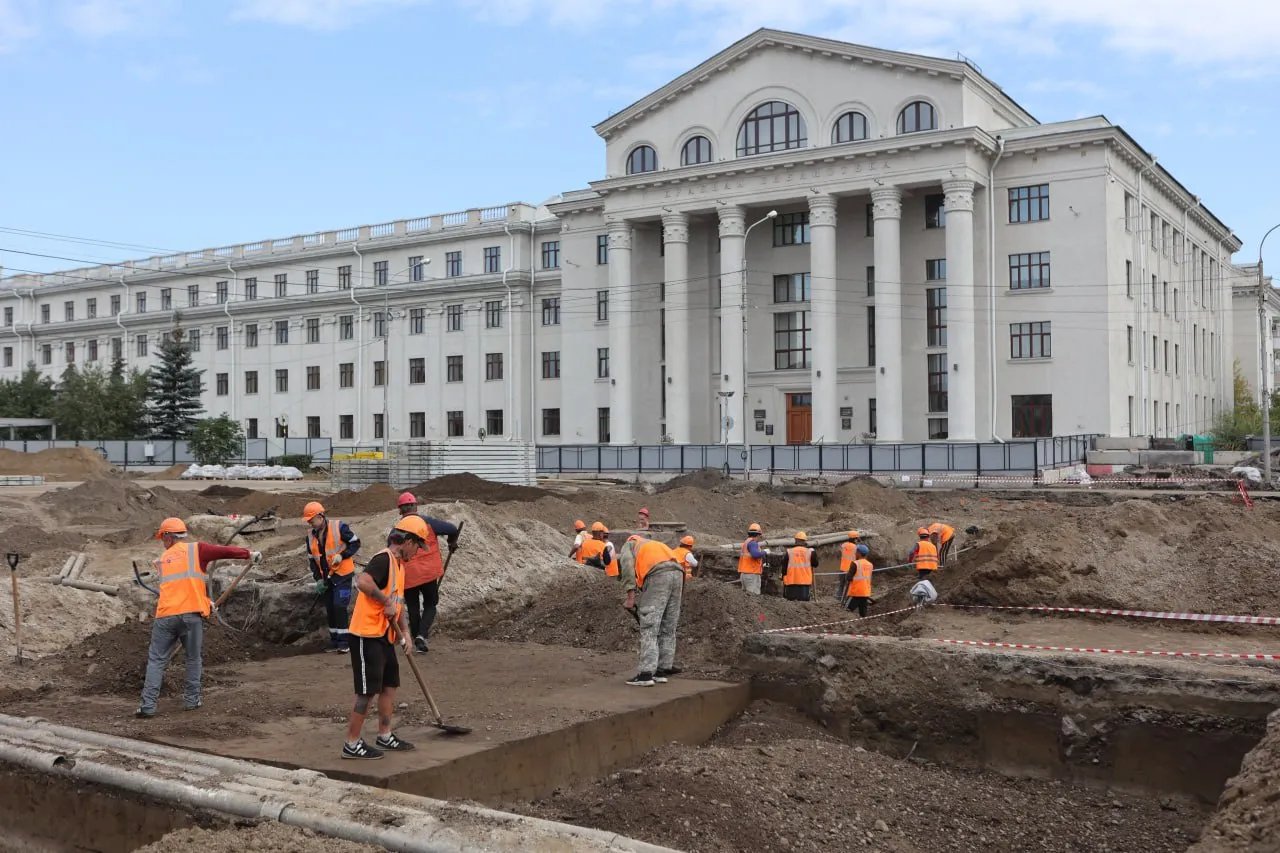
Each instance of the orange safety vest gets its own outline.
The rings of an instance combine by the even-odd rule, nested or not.
[[[392,621],[386,616],[384,606],[371,596],[359,591],[350,620],[349,634],[367,638],[385,637],[391,642],[391,630]],[[403,595],[405,576],[404,564],[388,550],[385,549],[379,553],[388,555],[390,562],[387,584],[381,590],[385,596],[396,603],[396,620],[405,605]]]
[[[353,558],[343,559],[337,567],[331,567],[331,560],[342,553],[345,547],[340,536],[340,522],[336,520],[329,520],[325,528],[319,533],[313,530],[309,534],[309,552],[321,567],[322,577],[328,574],[339,577],[352,574],[355,567]]]
[[[846,594],[849,597],[870,597],[873,572],[873,567],[871,561],[864,559],[854,561],[854,573],[849,583]]]
[[[207,574],[200,568],[197,542],[177,542],[170,548],[165,550],[159,559],[153,562],[160,574],[159,593],[155,618],[194,613],[207,617],[211,612],[211,602],[208,596],[206,584]]]
[[[788,561],[787,569],[783,579],[783,585],[813,585],[813,574],[811,562],[811,549],[807,546],[800,546],[787,549]]]
[[[917,542],[916,550],[913,562],[917,571],[936,571],[938,568],[938,552],[936,546],[931,542],[923,539]]]
[[[857,543],[849,541],[842,544],[841,549],[841,559],[839,571],[842,573],[848,573],[854,563],[857,559]]]
[[[642,543],[636,549],[635,558],[636,588],[643,589],[644,580],[653,569],[664,562],[671,562],[680,568],[681,564],[674,551],[663,543],[655,540],[650,540]]]
[[[944,544],[950,541],[954,538],[955,532],[954,528],[936,521],[934,524],[930,525],[929,529],[931,533],[939,535],[939,540],[940,544]]]
[[[441,578],[444,572],[438,538],[433,529],[428,523],[427,528],[428,535],[426,540],[412,559],[404,562],[406,588],[412,588],[426,584]]]
[[[575,560],[580,564],[585,564],[588,559],[594,557],[603,555],[605,548],[605,541],[593,538],[583,540],[575,555]]]
[[[738,563],[738,572],[741,574],[752,574],[759,575],[763,573],[763,566],[764,560],[751,557],[748,548],[748,543],[752,540],[748,539],[741,545],[739,562]]]
[[[686,562],[686,558],[693,552],[687,546],[681,546],[673,550],[684,572],[686,579],[692,577],[692,566]]]

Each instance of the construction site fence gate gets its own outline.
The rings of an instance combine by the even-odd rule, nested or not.
[[[895,474],[1036,477],[1044,470],[1067,468],[1083,464],[1097,434],[1085,434],[983,443],[952,443],[809,445],[582,445],[541,446],[537,447],[537,470],[540,475],[605,474],[677,474],[712,468],[739,475],[751,472],[838,474]]]

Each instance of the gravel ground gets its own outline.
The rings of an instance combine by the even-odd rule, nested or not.
[[[195,828],[172,832],[153,844],[138,849],[135,853],[175,853],[180,850],[204,853],[244,853],[247,849],[259,853],[315,853],[320,850],[326,853],[376,853],[384,848],[322,836],[304,829],[271,822],[267,822],[254,826],[210,830]]]

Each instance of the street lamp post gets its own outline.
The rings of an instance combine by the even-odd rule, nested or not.
[[[764,217],[748,226],[744,233],[743,248],[743,262],[740,274],[740,298],[743,329],[742,340],[742,369],[741,386],[742,402],[741,422],[743,434],[744,470],[744,478],[749,480],[750,470],[750,455],[748,435],[748,392],[747,383],[748,379],[747,344],[749,327],[747,309],[747,261],[749,242],[749,235],[756,226],[776,218],[779,213],[775,210],[770,210]]]
[[[1259,352],[1261,370],[1260,375],[1263,387],[1262,412],[1262,425],[1264,444],[1264,483],[1267,488],[1271,488],[1272,476],[1270,413],[1271,398],[1268,371],[1272,368],[1270,354],[1267,350],[1269,338],[1266,322],[1264,275],[1263,266],[1263,247],[1270,234],[1280,228],[1280,223],[1267,230],[1260,242],[1257,268],[1258,278]]]

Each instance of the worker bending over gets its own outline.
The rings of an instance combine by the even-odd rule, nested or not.
[[[592,522],[590,538],[584,540],[581,546],[577,549],[575,560],[581,564],[590,566],[604,571],[607,577],[617,577],[619,573],[617,558],[613,545],[608,539],[608,528],[600,522]]]
[[[842,570],[845,571],[844,580],[846,584],[845,599],[845,608],[851,611],[856,609],[860,617],[866,618],[868,614],[868,607],[872,593],[873,566],[867,558],[869,551],[866,545],[858,544],[855,548],[855,554],[847,569],[842,565]]]
[[[625,608],[637,612],[640,629],[639,672],[626,684],[634,686],[651,686],[655,683],[666,683],[669,677],[680,672],[674,665],[677,631],[680,614],[684,576],[679,560],[674,551],[661,542],[634,535],[625,542],[620,555],[623,583],[626,590]],[[640,594],[637,610],[637,590]]]
[[[177,518],[167,518],[160,525],[155,538],[161,540],[164,550],[155,564],[159,575],[159,597],[152,627],[146,672],[140,705],[134,716],[149,719],[155,715],[165,669],[178,644],[184,648],[186,671],[184,695],[184,710],[195,710],[202,706],[202,644],[204,621],[212,612],[213,604],[207,590],[207,567],[212,562],[225,559],[261,561],[261,553],[241,548],[187,541],[188,531],[184,522]]]
[[[932,540],[929,528],[922,527],[917,530],[919,540],[909,555],[907,561],[915,565],[918,580],[931,579],[938,568],[938,551]]]
[[[350,625],[350,651],[353,673],[355,698],[342,751],[343,759],[381,759],[387,750],[402,751],[413,749],[413,745],[398,738],[392,729],[392,712],[395,707],[395,693],[400,684],[398,663],[394,643],[398,640],[407,655],[413,653],[408,644],[409,630],[403,599],[405,576],[404,564],[415,556],[430,534],[430,527],[418,515],[406,515],[399,520],[387,538],[387,548],[374,555],[356,581],[357,595]],[[370,703],[377,698],[378,734],[373,748],[365,742],[361,734]]]
[[[680,546],[673,550],[676,555],[684,572],[686,581],[693,576],[694,570],[698,567],[698,562],[692,551],[695,545],[694,537],[690,536],[684,536],[680,541]]]
[[[585,522],[581,520],[575,520],[574,525],[575,537],[573,545],[570,550],[568,556],[573,559],[576,559],[577,553],[583,542],[592,537],[587,531]]]
[[[439,537],[445,537],[450,555],[458,548],[459,528],[452,523],[418,513],[418,499],[408,491],[398,497],[397,506],[402,518],[416,515],[427,524],[427,537],[414,556],[405,563],[405,597],[408,609],[410,631],[416,649],[420,652],[428,652],[428,638],[437,614],[439,598],[439,587],[444,575],[444,562],[440,554]]]
[[[949,564],[950,553],[955,540],[956,529],[941,522],[935,522],[929,526],[932,542],[938,550],[940,566]]]
[[[787,549],[787,568],[783,580],[784,599],[795,601],[811,601],[814,575],[813,570],[819,566],[819,560],[815,549],[810,548],[807,543],[807,534],[802,530],[795,534],[793,547]]]
[[[330,636],[330,651],[344,653],[348,650],[348,609],[352,592],[351,585],[354,568],[354,557],[360,547],[360,539],[345,522],[328,519],[323,504],[313,501],[305,505],[302,518],[310,527],[307,539],[310,569],[316,582],[316,595],[324,597]]]
[[[748,537],[741,546],[738,567],[739,577],[743,590],[749,594],[761,595],[763,569],[765,558],[769,553],[768,549],[761,547],[762,527],[757,523],[751,523],[748,529]]]

